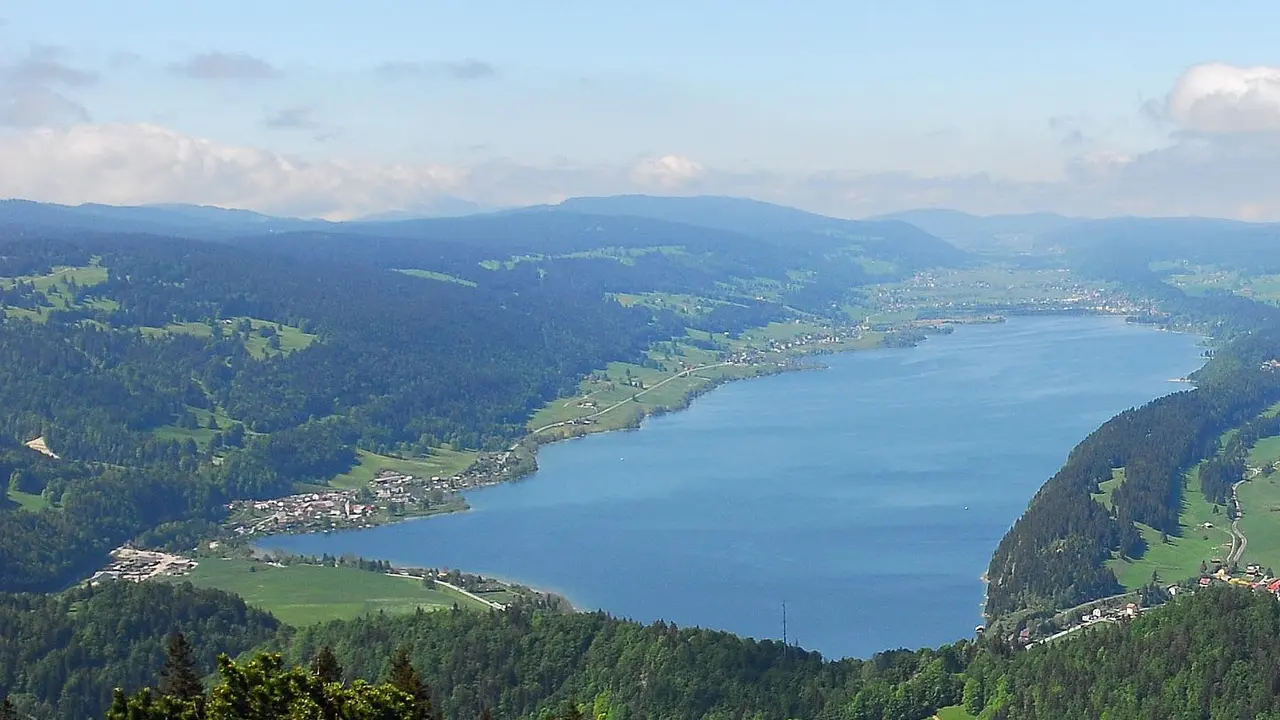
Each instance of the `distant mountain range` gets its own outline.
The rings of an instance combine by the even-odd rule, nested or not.
[[[115,206],[96,204],[71,206],[19,200],[2,200],[0,204],[0,226],[14,226],[35,230],[86,230],[104,232],[143,233],[173,235],[198,239],[212,239],[257,234],[327,228],[334,224],[326,221],[276,217],[246,210],[190,205]]]
[[[1088,221],[1050,213],[1011,214],[980,216],[949,209],[915,209],[873,217],[871,220],[896,220],[906,222],[922,229],[963,249],[980,252],[1024,252],[1033,249],[1039,239],[1050,233]]]
[[[1109,243],[1152,242],[1153,234],[1172,243],[1213,233],[1236,238],[1275,238],[1277,226],[1207,218],[1074,218],[1052,213],[1009,214],[981,216],[950,209],[914,209],[857,220],[841,219],[756,200],[719,196],[672,197],[641,195],[571,198],[558,204],[502,209],[488,208],[467,200],[443,197],[405,209],[374,214],[343,222],[273,216],[247,210],[180,204],[125,206],[90,204],[71,206],[20,200],[0,200],[0,226],[18,227],[28,231],[66,229],[170,235],[200,239],[225,239],[302,232],[315,232],[405,238],[456,235],[461,243],[475,234],[520,233],[520,218],[547,214],[606,217],[632,217],[715,230],[780,243],[801,243],[811,247],[851,240],[872,249],[874,256],[911,265],[923,261],[954,265],[968,253],[995,254],[1042,253],[1089,245],[1104,237]],[[531,220],[530,230],[550,227]]]

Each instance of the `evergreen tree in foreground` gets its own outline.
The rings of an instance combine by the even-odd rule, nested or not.
[[[437,717],[432,705],[430,688],[422,680],[418,672],[412,664],[408,647],[402,645],[398,647],[392,658],[388,674],[387,683],[412,697],[415,705],[415,718],[421,720],[432,720]]]
[[[174,632],[169,638],[165,663],[160,672],[160,679],[159,689],[162,694],[181,700],[194,700],[203,696],[204,689],[194,660],[192,648],[182,632]]]
[[[413,698],[389,684],[374,685],[359,680],[349,686],[325,682],[305,668],[287,668],[279,655],[263,653],[239,665],[223,655],[218,659],[221,681],[208,694],[189,699],[157,694],[149,688],[130,696],[117,689],[106,720],[410,720],[421,716]]]
[[[342,682],[343,670],[330,646],[326,645],[321,648],[312,662],[311,669],[316,676],[326,683]]]

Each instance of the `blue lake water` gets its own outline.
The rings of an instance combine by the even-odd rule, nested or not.
[[[914,348],[850,353],[822,358],[831,368],[732,383],[699,398],[688,410],[648,420],[640,430],[597,435],[542,448],[539,473],[521,482],[469,493],[472,512],[359,531],[271,538],[263,546],[308,554],[351,553],[407,565],[464,569],[563,592],[577,605],[640,620],[712,627],[755,637],[781,637],[781,603],[787,603],[789,638],[829,656],[867,656],[881,649],[937,645],[971,635],[980,618],[984,573],[992,550],[1041,484],[1060,467],[1070,449],[1092,430],[1121,410],[1188,386],[1171,382],[1201,365],[1198,337],[1133,326],[1112,318],[1015,318],[1004,324],[965,327]]]

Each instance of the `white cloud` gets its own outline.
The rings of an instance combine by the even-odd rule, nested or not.
[[[679,188],[702,176],[706,170],[702,164],[690,158],[669,154],[659,157],[642,159],[632,168],[631,177],[637,184],[670,190]]]
[[[148,124],[114,124],[106,125],[79,125],[66,129],[44,129],[0,135],[0,195],[71,204],[97,202],[112,204],[183,202],[247,208],[283,214],[339,218],[407,206],[420,199],[445,194],[458,187],[467,174],[461,169],[435,165],[372,165],[334,161],[308,162],[252,148],[222,145]]]
[[[1194,214],[1269,220],[1280,219],[1280,134],[1219,134],[1180,138],[1170,146],[1147,153],[1124,154],[1095,151],[1076,157],[1059,181],[1016,182],[983,174],[927,177],[903,173],[816,172],[812,173],[728,172],[676,154],[656,155],[618,164],[588,164],[565,161],[538,167],[497,160],[468,165],[371,163],[296,158],[264,150],[191,137],[166,128],[145,124],[81,125],[0,132],[0,195],[71,204],[90,202],[117,204],[180,202],[247,208],[270,213],[338,219],[419,206],[448,195],[492,207],[554,202],[566,197],[644,192],[658,194],[719,194],[752,197],[844,217],[860,217],[921,206],[948,207],[980,213],[1052,211],[1091,216],[1130,214]]]
[[[1280,131],[1280,67],[1255,66],[1242,67],[1219,63],[1203,63],[1185,70],[1168,97],[1167,112],[1168,118],[1188,130],[1215,133]]]

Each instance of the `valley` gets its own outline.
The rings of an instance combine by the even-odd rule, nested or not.
[[[645,620],[728,628],[788,653],[796,640],[831,657],[885,657],[885,646],[942,646],[904,661],[932,671],[883,681],[913,696],[914,717],[963,702],[979,717],[1013,701],[991,688],[962,692],[999,647],[1071,648],[1129,613],[1146,617],[1176,591],[1267,590],[1274,547],[1267,492],[1274,382],[1273,306],[1241,279],[1230,293],[1199,292],[1149,257],[1136,264],[1107,254],[1130,250],[1054,238],[1048,251],[999,257],[969,255],[904,225],[802,217],[780,236],[709,216],[693,226],[658,213],[622,219],[545,211],[366,225],[167,243],[92,234],[11,240],[0,260],[4,466],[10,477],[0,527],[4,590],[72,595],[116,553],[169,559],[158,572],[119,557],[109,571],[145,581],[121,592],[102,574],[91,592],[155,593],[145,587],[171,583],[177,593],[231,591],[297,629],[458,622],[491,611],[516,624],[524,607],[553,623],[596,623],[564,600]],[[789,606],[790,642],[775,642],[780,602]],[[1234,491],[1243,511],[1233,547],[1227,514]],[[873,702],[873,682],[839,702]],[[56,702],[21,692],[25,708]],[[1057,472],[1063,451],[1084,437]]]

